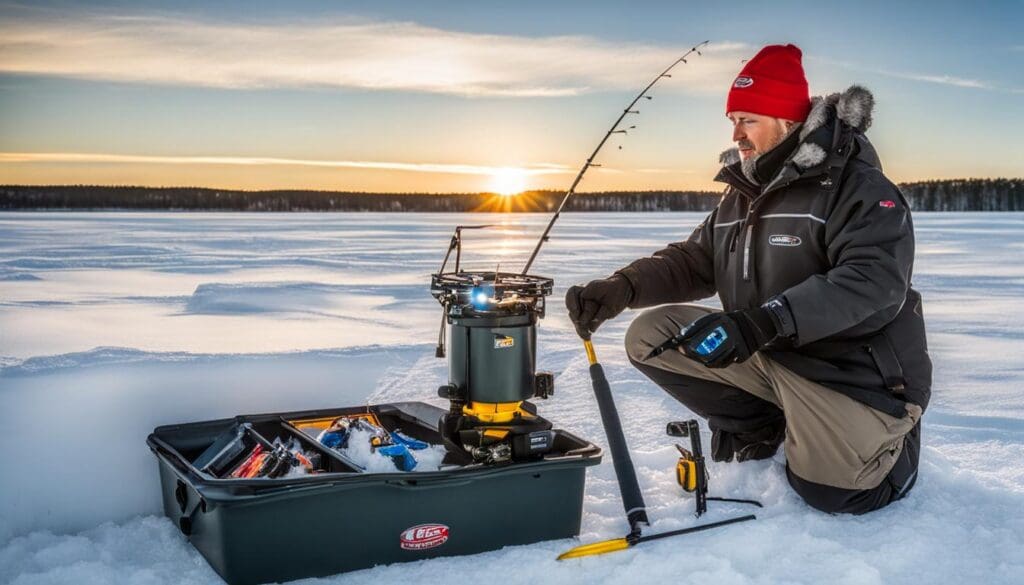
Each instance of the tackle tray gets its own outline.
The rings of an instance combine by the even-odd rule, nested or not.
[[[443,443],[436,427],[445,410],[417,401],[347,408],[240,416],[229,419],[160,426],[146,440],[158,460],[164,511],[222,578],[232,585],[254,584],[328,575],[385,564],[444,556],[473,554],[508,546],[572,537],[579,533],[586,467],[600,463],[600,448],[567,432],[556,430],[552,452],[534,460],[494,465],[474,464],[468,454],[448,452],[439,471],[364,473],[338,451],[320,445],[312,432],[334,417],[371,412],[386,430],[401,428],[403,434],[433,444]],[[298,439],[304,448],[317,453],[317,474],[286,478],[226,479],[201,470],[194,464],[226,435],[244,423],[268,441]]]

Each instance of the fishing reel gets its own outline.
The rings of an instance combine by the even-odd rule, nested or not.
[[[439,431],[448,447],[469,452],[477,462],[490,463],[527,459],[550,452],[554,437],[551,423],[538,415],[535,406],[527,400],[534,398],[546,399],[553,394],[553,374],[536,371],[536,324],[545,314],[545,298],[552,293],[553,282],[551,278],[506,272],[477,272],[460,270],[461,232],[467,226],[459,226],[439,272],[432,275],[431,293],[442,306],[443,314],[436,355],[448,359],[449,381],[438,389],[438,395],[450,401],[450,411],[439,421]],[[446,272],[445,268],[453,249],[456,253],[455,271]]]

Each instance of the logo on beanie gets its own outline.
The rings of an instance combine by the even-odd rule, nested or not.
[[[746,88],[752,86],[754,82],[752,78],[748,76],[741,76],[736,78],[733,87],[736,88]]]

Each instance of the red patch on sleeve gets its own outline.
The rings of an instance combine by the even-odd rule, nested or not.
[[[878,202],[880,207],[889,208],[895,208],[895,202],[891,200],[883,200]]]

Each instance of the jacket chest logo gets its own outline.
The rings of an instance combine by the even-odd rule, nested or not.
[[[771,235],[769,238],[769,245],[789,247],[799,246],[802,242],[800,237],[789,235]]]

